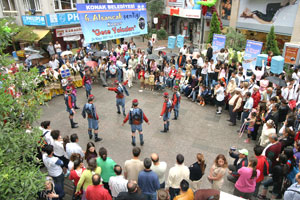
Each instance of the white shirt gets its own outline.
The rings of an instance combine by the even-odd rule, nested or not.
[[[109,180],[109,187],[111,191],[112,197],[117,197],[120,192],[126,192],[128,191],[127,186],[128,180],[127,180],[121,175],[117,176],[111,176]]]
[[[204,63],[202,57],[199,57],[197,60],[197,65],[201,67],[202,67]]]
[[[216,92],[216,100],[219,101],[223,101],[225,97],[224,92],[224,87],[219,87]]]
[[[54,140],[54,145],[53,143],[54,151],[54,155],[60,157],[65,155],[65,153],[63,145],[63,141]]]
[[[244,109],[248,109],[250,112],[253,107],[253,99],[254,98],[250,97],[246,100],[244,107]]]
[[[180,50],[180,54],[181,53],[184,55],[188,54],[187,53],[187,48],[182,47]]]
[[[53,177],[57,177],[62,174],[63,171],[62,170],[61,166],[57,165],[56,163],[59,158],[53,156],[49,158],[47,154],[43,154],[43,162],[46,167],[48,171],[49,176]]]
[[[155,172],[158,176],[159,180],[160,185],[161,184],[165,182],[165,176],[167,167],[167,163],[165,162],[159,162],[159,165],[156,165],[152,164],[151,166],[151,170]]]
[[[56,58],[54,61],[49,61],[49,63],[50,67],[54,70],[58,68],[59,66],[59,62]]]
[[[68,159],[70,159],[70,157],[73,153],[77,153],[81,155],[82,159],[84,156],[84,154],[82,148],[76,143],[74,143],[70,142],[72,143],[67,143],[66,146],[66,154]]]
[[[182,165],[176,164],[175,165],[175,166],[170,169],[169,172],[168,178],[166,184],[166,188],[167,188],[171,187],[175,189],[179,189],[180,187],[180,183],[183,179],[188,180],[189,180],[189,178],[190,172],[188,167],[183,164]]]
[[[208,63],[208,73],[214,73],[215,68],[215,64]]]
[[[55,44],[54,47],[57,53],[58,53],[62,52],[61,47],[61,45],[59,44]]]
[[[49,145],[53,145],[54,143],[54,141],[51,135],[51,130],[44,129],[43,134],[45,139],[48,144]]]

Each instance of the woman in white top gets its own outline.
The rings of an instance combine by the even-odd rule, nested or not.
[[[224,155],[223,154],[219,154],[216,158],[213,165],[212,166],[209,173],[208,177],[207,177],[209,181],[212,185],[212,189],[220,190],[221,189],[224,182],[224,177],[226,173],[227,169],[228,166],[227,161]]]
[[[275,126],[273,120],[268,120],[263,126],[262,132],[260,138],[260,146],[266,147],[268,145],[269,141],[269,135],[271,135],[273,133],[277,134],[276,133],[276,129],[274,128]]]
[[[215,114],[221,114],[222,112],[222,107],[224,104],[224,100],[225,96],[224,91],[225,93],[224,85],[225,84],[221,81],[220,80],[218,85],[216,85],[215,90],[216,99],[217,113]]]

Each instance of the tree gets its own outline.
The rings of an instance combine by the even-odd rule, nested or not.
[[[153,1],[149,1],[147,4],[147,10],[150,11],[151,18],[154,18],[156,15],[161,14],[162,14],[162,12],[164,8],[164,2],[161,0],[151,0]]]
[[[226,35],[226,48],[231,48],[236,51],[242,51],[245,47],[246,43],[246,39],[244,35],[241,33],[230,27],[227,34]]]
[[[33,27],[26,26],[22,26],[20,29],[20,31],[12,38],[16,41],[22,41],[32,43],[36,40],[38,39],[38,35],[33,32]]]
[[[40,115],[41,105],[44,101],[44,97],[37,85],[43,80],[38,74],[37,69],[34,69],[29,72],[25,72],[21,66],[19,71],[13,75],[4,74],[0,73],[0,160],[0,199],[35,199],[37,192],[44,188],[45,174],[40,171],[39,166],[39,162],[36,158],[36,151],[41,132],[37,127],[31,129],[30,133],[25,131],[36,122]],[[2,52],[7,46],[11,44],[11,37],[14,33],[6,24],[0,19],[0,52]],[[9,59],[6,55],[0,57],[1,68]],[[5,45],[3,42],[5,39]]]
[[[279,50],[275,34],[274,30],[274,26],[272,26],[269,33],[268,32],[266,46],[264,53],[269,53],[267,52],[272,51],[275,56],[280,55],[281,55],[280,50]]]
[[[216,12],[214,12],[212,16],[211,22],[210,25],[210,32],[208,38],[207,43],[212,43],[213,39],[213,35],[215,34],[219,34],[221,33],[220,24],[220,23],[217,16]]]

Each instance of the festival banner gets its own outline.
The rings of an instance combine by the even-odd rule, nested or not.
[[[245,52],[244,57],[243,63],[242,64],[244,69],[251,69],[251,65],[253,67],[257,66],[256,65],[257,56],[261,53],[261,51],[263,44],[262,42],[255,41],[251,40],[247,40]]]
[[[85,39],[86,43],[91,43],[109,40],[120,38],[129,37],[137,35],[147,34],[147,18],[146,3],[127,3],[105,4],[94,3],[90,4],[77,4],[77,11],[82,29]]]
[[[225,48],[226,38],[226,36],[225,35],[215,34],[213,36],[213,41],[212,45],[213,51],[213,58],[216,62],[216,57],[219,52],[222,48]]]

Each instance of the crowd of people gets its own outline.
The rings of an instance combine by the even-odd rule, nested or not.
[[[300,176],[299,172],[300,148],[299,128],[300,112],[300,95],[298,67],[293,66],[293,73],[272,74],[270,71],[271,51],[267,61],[248,69],[244,69],[242,63],[230,58],[227,49],[222,49],[216,54],[209,44],[205,56],[184,45],[180,50],[178,55],[159,51],[157,56],[152,54],[153,43],[149,42],[147,51],[136,47],[135,42],[129,41],[109,50],[104,46],[99,52],[89,48],[78,48],[76,55],[62,53],[57,43],[55,48],[48,48],[51,59],[45,68],[42,62],[35,66],[27,57],[24,64],[25,69],[37,67],[41,76],[45,76],[45,82],[41,85],[49,100],[55,95],[72,94],[75,98],[69,111],[72,129],[78,126],[72,120],[71,109],[79,109],[76,104],[76,87],[85,87],[87,99],[91,99],[92,82],[99,82],[103,87],[107,87],[110,82],[126,83],[130,88],[139,81],[140,90],[161,90],[165,92],[163,96],[168,96],[166,90],[174,88],[183,96],[202,107],[208,104],[216,106],[216,114],[221,115],[224,109],[229,111],[229,126],[237,126],[240,120],[240,126],[237,131],[240,137],[246,136],[245,143],[255,143],[254,156],[249,156],[248,150],[231,147],[229,154],[236,161],[231,165],[227,164],[226,156],[222,154],[218,155],[210,169],[207,177],[211,185],[211,189],[205,190],[200,188],[201,179],[206,167],[204,156],[199,153],[195,163],[189,166],[184,166],[184,155],[178,154],[176,158],[176,164],[166,174],[167,164],[159,160],[158,155],[154,153],[143,161],[139,160],[140,148],[133,147],[133,158],[125,162],[123,167],[107,156],[107,150],[102,147],[97,154],[94,142],[88,142],[86,152],[78,145],[78,137],[75,133],[69,137],[62,138],[59,130],[51,130],[49,121],[42,122],[43,137],[47,144],[43,148],[43,161],[48,171],[49,176],[46,182],[46,189],[39,195],[45,198],[62,199],[64,195],[64,176],[69,173],[69,178],[75,182],[74,198],[79,198],[91,200],[99,199],[188,199],[218,199],[220,194],[226,173],[228,171],[227,179],[235,184],[234,195],[249,199],[267,199],[268,187],[273,186],[271,193],[271,199],[281,198],[288,199],[300,199]],[[15,64],[9,69],[5,69],[7,73],[14,73],[19,70]],[[165,123],[164,133],[168,131],[168,119]],[[95,142],[101,140],[95,133]],[[87,169],[83,163],[85,159],[87,163]],[[91,130],[89,126],[89,134],[91,139]],[[262,188],[259,194],[259,189],[262,184]]]

